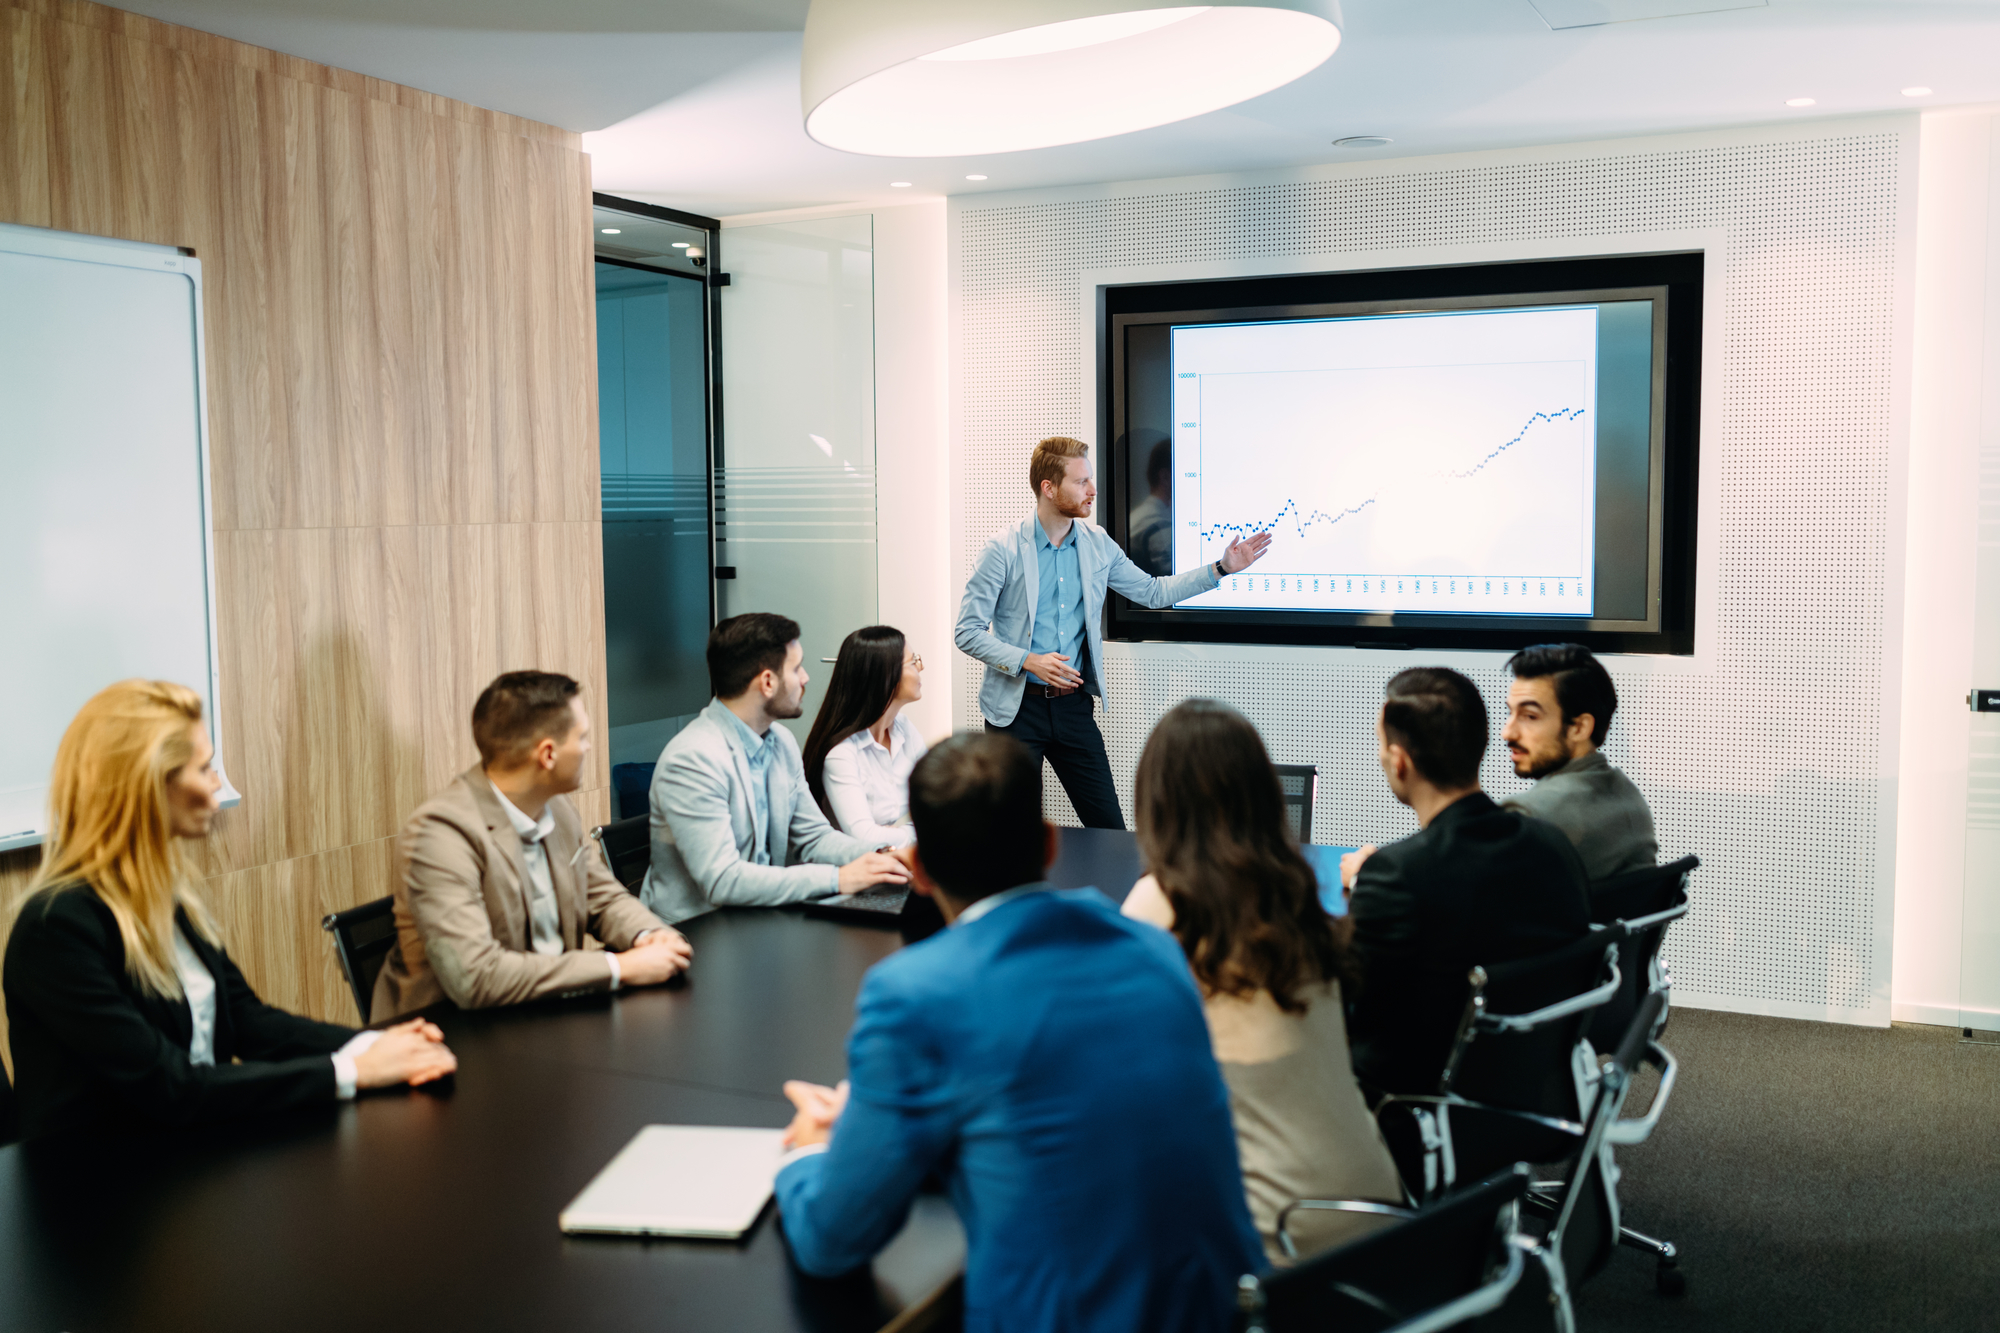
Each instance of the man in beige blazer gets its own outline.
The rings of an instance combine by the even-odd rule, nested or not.
[[[389,954],[373,992],[372,1019],[380,1021],[448,999],[467,1009],[664,982],[685,969],[692,953],[686,940],[625,890],[606,869],[566,794],[577,789],[590,747],[590,723],[571,677],[525,670],[501,675],[481,694],[473,713],[473,731],[482,761],[416,810],[398,845],[403,871],[393,893],[398,946]],[[586,931],[606,947],[585,949]]]

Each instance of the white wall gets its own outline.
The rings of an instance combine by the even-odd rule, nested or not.
[[[1974,686],[2000,686],[2000,439],[2000,114],[1990,107],[1926,113],[1921,133],[1909,538],[1897,887],[1895,1017],[1911,1021],[2000,1028],[2000,811],[1994,811],[2000,718],[1970,713],[1966,696]]]
[[[935,740],[951,732],[951,625],[957,611],[948,555],[950,453],[947,447],[947,304],[944,200],[934,199],[892,208],[870,209],[840,206],[766,213],[721,219],[725,228],[868,214],[873,218],[878,614],[881,622],[901,628],[926,664],[926,697],[906,711],[926,737]]]

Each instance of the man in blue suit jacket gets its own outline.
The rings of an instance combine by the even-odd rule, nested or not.
[[[838,1090],[791,1082],[785,1089],[799,1107],[776,1188],[793,1256],[806,1272],[831,1276],[864,1264],[899,1230],[921,1182],[934,1171],[945,1179],[968,1236],[965,1331],[1212,1333],[1229,1325],[1237,1278],[1261,1267],[1261,1249],[1245,1203],[1228,1103],[1195,988],[1172,937],[1127,920],[1095,891],[1059,891],[1040,881],[1054,855],[1055,831],[1041,819],[1040,766],[1018,741],[989,733],[960,735],[929,752],[910,776],[915,885],[937,899],[949,928],[880,962],[865,979],[849,1044],[849,1081]]]

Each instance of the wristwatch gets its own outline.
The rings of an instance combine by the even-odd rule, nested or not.
[[[1219,581],[1226,576],[1227,572],[1222,561],[1219,559],[1212,563],[1214,571]]]

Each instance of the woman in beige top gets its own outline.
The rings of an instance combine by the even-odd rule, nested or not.
[[[1136,777],[1137,838],[1149,873],[1133,888],[1124,913],[1167,929],[1179,940],[1201,992],[1215,1054],[1229,1091],[1249,1206],[1273,1263],[1286,1263],[1276,1236],[1277,1215],[1285,1205],[1302,1198],[1404,1199],[1397,1174],[1352,1073],[1338,978],[1345,961],[1333,922],[1320,904],[1316,877],[1289,835],[1278,776],[1255,729],[1242,715],[1218,703],[1198,699],[1176,706],[1154,729],[1141,756]],[[1379,1218],[1325,1211],[1299,1211],[1287,1223],[1300,1257],[1330,1247],[1380,1224]]]

